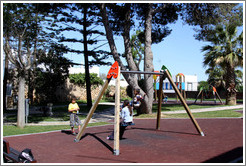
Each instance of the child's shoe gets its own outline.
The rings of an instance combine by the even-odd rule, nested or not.
[[[109,136],[107,136],[107,140],[115,140]]]

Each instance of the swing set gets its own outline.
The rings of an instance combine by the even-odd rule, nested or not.
[[[114,155],[119,155],[119,133],[120,115],[119,117],[120,111],[120,74],[141,74],[156,75],[160,75],[159,92],[158,109],[156,127],[157,130],[160,130],[161,109],[162,103],[162,95],[163,81],[166,78],[168,78],[185,109],[195,127],[197,131],[201,136],[205,136],[203,132],[192,114],[189,108],[176,85],[172,79],[171,75],[168,69],[163,65],[161,71],[158,73],[154,72],[132,71],[128,71],[120,70],[120,68],[117,61],[115,61],[113,65],[111,67],[107,75],[107,79],[102,87],[102,88],[97,98],[93,104],[86,118],[83,123],[81,128],[78,134],[74,140],[74,142],[79,142],[87,126],[103,95],[108,86],[111,79],[114,78],[116,79],[115,86],[116,86],[115,99],[115,108],[114,129]]]
[[[204,97],[204,93],[205,95],[205,99],[207,95],[208,96],[207,92],[208,94],[207,90],[202,87],[201,87],[199,92],[194,103],[195,104],[200,95],[201,97],[201,101],[200,101],[202,104]],[[219,100],[222,105],[223,103],[215,87],[210,84],[209,85],[209,86],[212,90],[214,98],[214,102],[216,103],[216,95]]]

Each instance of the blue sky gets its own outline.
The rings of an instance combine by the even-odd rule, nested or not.
[[[164,39],[161,43],[152,45],[153,59],[154,69],[159,71],[164,64],[174,76],[178,73],[182,73],[185,75],[197,75],[198,81],[205,81],[208,79],[208,75],[205,74],[206,69],[203,64],[203,55],[206,53],[201,52],[202,46],[209,44],[208,42],[204,42],[195,40],[194,36],[195,32],[193,29],[194,27],[183,23],[183,22],[180,18],[176,23],[168,25],[172,30],[171,34]],[[117,49],[119,53],[123,53],[124,49],[123,38],[119,36],[114,36]],[[66,57],[77,63],[84,63],[84,59],[83,55],[72,54],[70,52]],[[100,73],[107,73],[110,67],[108,66],[100,66]],[[83,48],[82,44],[69,43],[67,46],[77,48]],[[82,35],[78,36],[75,31],[75,33],[70,32],[67,34],[69,37],[73,36],[77,38],[82,38]],[[105,50],[110,51],[108,44],[103,47],[99,48]],[[114,62],[113,58],[109,58],[107,61]],[[140,65],[140,69],[143,70],[143,65]],[[89,45],[89,49],[94,49],[92,48],[97,46],[90,47]],[[240,27],[240,34],[242,30]],[[104,31],[103,27],[100,28]]]
[[[169,69],[171,73],[175,75],[178,73],[182,73],[186,75],[197,75],[198,81],[207,80],[207,76],[204,71],[206,70],[203,66],[203,54],[205,54],[201,52],[201,47],[207,43],[195,40],[194,36],[194,31],[192,26],[183,25],[183,21],[179,20],[174,24],[170,24],[169,26],[172,30],[171,34],[162,41],[161,43],[152,45],[152,51],[154,56],[153,58],[153,62],[155,70],[160,70],[163,64]],[[116,41],[117,48],[118,52],[122,53],[124,52],[123,41],[122,37],[117,36],[115,41]],[[78,63],[84,62],[84,57],[80,55],[72,55],[70,54],[66,57]],[[109,71],[109,66],[100,66],[100,72],[105,74]],[[108,61],[114,62],[113,58],[109,58]],[[109,46],[107,45],[103,48],[109,50]],[[141,69],[143,70],[142,64]]]

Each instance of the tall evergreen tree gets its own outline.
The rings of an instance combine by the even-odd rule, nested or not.
[[[98,49],[103,45],[107,44],[105,37],[103,39],[104,33],[99,30],[100,26],[98,22],[98,14],[99,10],[97,8],[95,4],[80,3],[68,4],[63,8],[60,9],[60,14],[57,18],[57,25],[62,24],[62,27],[54,28],[59,36],[59,42],[68,43],[80,43],[82,44],[80,48],[75,48],[69,47],[67,51],[71,53],[84,54],[84,62],[86,78],[87,102],[88,107],[92,106],[91,89],[89,67],[93,65],[108,65],[109,63],[105,60],[109,55],[109,53],[105,51]],[[77,37],[71,37],[70,35],[66,35],[67,31],[71,32],[75,32],[77,35]]]

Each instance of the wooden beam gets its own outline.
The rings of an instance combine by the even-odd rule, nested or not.
[[[223,103],[218,93],[216,92],[218,91],[215,92],[217,96],[221,103],[222,105]]]
[[[158,75],[164,75],[164,74],[160,72],[160,73],[155,72],[151,72],[139,71],[131,71],[121,70],[121,73],[124,74],[145,74]]]
[[[189,108],[184,99],[180,93],[177,87],[173,81],[168,71],[169,70],[165,70],[165,73],[167,77],[172,85],[175,91],[183,105],[186,111],[193,123],[197,130],[201,136],[205,136],[197,122],[193,116]]]
[[[88,124],[92,116],[98,105],[98,104],[102,97],[104,93],[107,88],[110,81],[112,77],[108,79],[107,79],[104,84],[97,98],[93,104],[93,105],[90,110],[85,120],[84,121],[82,126],[78,134],[74,140],[74,142],[79,142],[80,138],[81,140],[82,135],[84,132],[84,131]]]
[[[114,127],[114,155],[119,155],[120,152],[119,147],[119,133],[120,127],[119,129],[120,123],[120,68],[119,66],[118,75],[118,76],[116,80],[115,87],[116,85],[115,98],[115,110]]]
[[[163,88],[163,80],[164,80],[163,76],[160,76],[159,87],[159,92],[158,96],[159,94],[158,101],[158,107],[157,118],[156,129],[159,130],[160,130],[160,126],[161,112],[162,100],[162,96],[163,92],[162,94]]]

